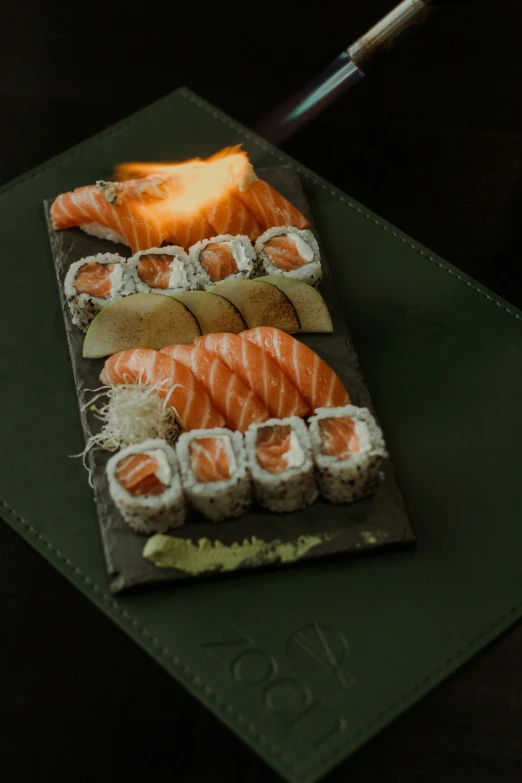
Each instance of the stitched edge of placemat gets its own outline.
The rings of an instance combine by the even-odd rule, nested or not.
[[[153,645],[155,657],[169,665],[173,664],[187,684],[217,705],[216,709],[224,709],[227,721],[237,726],[240,731],[247,729],[253,740],[272,754],[275,760],[288,770],[291,775],[304,783],[315,780],[317,771],[327,771],[358,742],[362,742],[388,723],[398,711],[415,701],[419,692],[424,693],[453,671],[461,659],[466,659],[470,653],[481,648],[522,615],[522,602],[516,604],[418,682],[404,694],[378,713],[373,719],[352,733],[326,755],[304,769],[290,756],[273,743],[248,719],[227,702],[143,626],[110,595],[103,590],[0,497],[0,504],[12,519],[12,526],[19,522],[30,535],[28,541],[35,546],[44,544],[47,551],[83,583],[85,592],[93,595],[118,616],[123,627],[128,627],[131,633],[139,632],[145,643]],[[384,221],[348,198],[339,190],[288,156],[282,153],[184,87],[156,102],[5,185],[0,188],[0,198],[45,172],[51,170],[88,147],[94,146],[140,118],[159,109],[176,95],[181,95],[199,108],[248,138],[284,164],[292,163],[302,174],[329,193],[431,262],[518,320],[522,320],[522,315],[466,277],[407,237],[398,233]],[[48,560],[54,559],[47,553]]]

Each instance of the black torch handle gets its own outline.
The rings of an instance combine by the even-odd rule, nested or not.
[[[423,22],[440,8],[450,3],[440,0],[403,0],[400,3],[363,35],[348,47],[347,52],[353,62],[364,73],[368,73],[373,66],[393,51],[398,44],[418,25]]]
[[[403,0],[395,8],[343,52],[321,73],[308,85],[290,98],[255,127],[256,132],[274,144],[279,144],[307,123],[333,101],[363,78],[372,68],[373,64],[395,49],[396,45],[415,27],[441,8],[464,0]]]

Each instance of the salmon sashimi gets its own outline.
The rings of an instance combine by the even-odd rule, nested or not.
[[[356,430],[356,425],[355,420],[347,416],[319,419],[319,429],[322,443],[321,450],[325,456],[333,456],[340,460],[347,460],[355,453],[360,450],[360,445]]]
[[[138,264],[138,277],[151,288],[162,289],[168,289],[170,286],[170,282],[172,274],[172,264],[174,260],[172,255],[153,254],[147,255],[141,257]]]
[[[189,453],[191,468],[195,478],[198,482],[203,483],[220,481],[230,479],[231,473],[229,455],[226,446],[224,437],[204,437],[195,439],[190,444]]]
[[[221,359],[200,346],[180,345],[175,345],[160,349],[162,353],[185,365],[205,388],[214,406],[225,417],[228,428],[245,433],[250,424],[265,421],[269,418],[269,413],[266,407],[259,398]]]
[[[163,493],[167,489],[167,485],[163,484],[158,478],[157,473],[159,468],[157,460],[151,455],[146,453],[131,454],[121,460],[118,464],[115,473],[115,477],[122,487],[134,497],[148,495],[158,495]]]
[[[271,327],[260,327],[244,331],[239,335],[242,339],[258,346],[266,352],[298,390],[312,411],[319,407],[342,407],[350,402],[349,396],[337,374],[312,350],[290,335],[278,329]]]
[[[80,267],[74,279],[74,286],[77,292],[100,298],[108,298],[112,292],[112,280],[111,276],[116,265],[114,264],[103,264],[96,262],[89,262]]]
[[[303,229],[311,225],[305,216],[275,189],[263,180],[259,179],[243,191],[238,190],[238,196],[253,214],[263,232],[271,227],[292,226]]]
[[[197,348],[202,347],[219,357],[259,398],[263,402],[271,416],[282,418],[294,415],[304,417],[310,408],[297,389],[268,353],[250,341],[243,339],[237,335],[229,333],[216,333],[196,338],[195,343]]]
[[[263,251],[273,265],[282,270],[288,272],[296,269],[312,260],[314,256],[313,250],[309,247],[310,253],[307,258],[300,254],[300,248],[297,240],[304,242],[297,234],[286,234],[284,235],[276,236],[266,242],[263,246]]]
[[[214,283],[223,280],[229,276],[238,272],[238,267],[237,262],[233,254],[230,242],[221,242],[217,243],[209,243],[199,256],[199,262]]]
[[[273,474],[277,474],[283,472],[288,469],[289,465],[288,455],[291,448],[291,427],[286,425],[275,425],[259,428],[257,433],[256,444],[256,457],[259,464],[262,468]]]
[[[224,426],[226,421],[212,403],[204,387],[185,365],[155,350],[143,348],[137,348],[119,352],[108,358],[100,376],[101,382],[108,386],[126,384],[137,384],[155,387],[156,392],[172,408],[179,423],[186,430]]]

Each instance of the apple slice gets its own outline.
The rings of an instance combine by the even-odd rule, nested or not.
[[[172,296],[186,306],[193,313],[199,324],[202,334],[222,332],[229,332],[237,334],[246,329],[247,325],[240,312],[230,300],[208,291],[186,291]]]
[[[192,312],[183,304],[172,297],[159,294],[138,293],[114,301],[101,310],[92,322],[86,334],[83,347],[83,357],[88,358],[98,358],[107,356],[122,350],[139,347],[157,349],[176,343],[191,344],[195,338],[201,335],[199,324]]]
[[[297,312],[301,324],[300,333],[333,333],[333,327],[331,319],[326,303],[317,289],[302,281],[280,275],[269,275],[255,279],[255,283],[265,283],[275,286],[289,298]]]
[[[239,310],[249,329],[261,326],[272,326],[289,333],[294,333],[300,330],[300,322],[295,307],[285,293],[275,286],[248,279],[235,279],[220,283],[212,287],[211,292],[227,299]]]

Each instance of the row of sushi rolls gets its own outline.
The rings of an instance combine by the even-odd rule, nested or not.
[[[65,274],[64,291],[74,326],[84,331],[84,357],[105,359],[100,377],[103,406],[91,405],[92,414],[103,423],[91,442],[113,452],[106,465],[107,488],[125,523],[140,534],[163,533],[184,524],[192,510],[215,523],[242,516],[252,502],[274,513],[291,512],[313,504],[319,496],[333,503],[350,503],[372,495],[383,476],[381,463],[387,455],[382,433],[369,409],[352,405],[347,389],[332,368],[297,336],[304,332],[333,332],[332,323],[320,290],[322,271],[320,247],[306,217],[280,193],[255,175],[247,159],[248,187],[239,184],[225,206],[219,199],[181,246],[166,233],[136,231],[147,214],[142,205],[161,199],[174,174],[161,170],[113,183],[101,182],[59,196],[51,207],[51,220],[56,231],[78,226],[89,234],[127,244],[133,254],[103,253],[73,261]],[[154,236],[157,246],[147,246]]]

